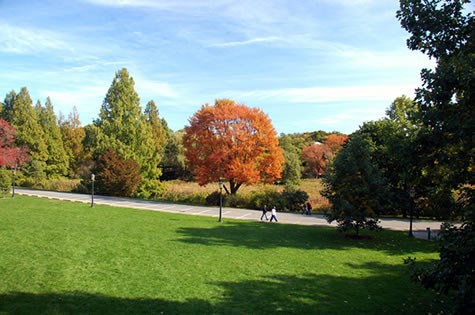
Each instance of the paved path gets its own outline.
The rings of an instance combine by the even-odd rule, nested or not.
[[[101,205],[105,205],[155,211],[214,217],[218,218],[219,214],[219,207],[214,207],[196,206],[154,201],[142,200],[127,198],[94,195],[94,204]],[[15,193],[18,194],[52,199],[91,203],[91,195],[37,190],[22,188],[15,188]],[[276,214],[280,223],[307,225],[336,226],[336,223],[328,224],[322,215],[317,215],[305,216],[301,214],[293,213],[281,213]],[[258,221],[261,215],[260,211],[246,209],[230,208],[222,208],[223,221],[227,218]],[[428,221],[422,220],[413,220],[413,227],[414,235],[419,238],[427,238],[427,228],[430,228],[433,236],[439,231],[441,222]],[[381,226],[386,229],[405,231],[409,230],[409,219],[381,219]]]

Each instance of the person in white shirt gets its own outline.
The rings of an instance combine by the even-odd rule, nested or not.
[[[271,211],[271,215],[270,222],[272,222],[273,218],[277,223],[278,221],[276,215],[276,207],[274,206]]]

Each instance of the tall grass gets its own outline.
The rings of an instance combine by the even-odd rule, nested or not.
[[[187,202],[203,204],[208,195],[219,190],[218,183],[201,186],[194,182],[188,182],[176,180],[166,182],[167,189],[165,194],[160,198],[164,200],[178,202]],[[310,202],[316,212],[329,206],[328,200],[321,196],[320,192],[323,187],[322,183],[320,179],[304,179],[297,188],[308,193]],[[253,195],[265,191],[270,191],[281,192],[285,189],[283,185],[269,185],[260,184],[256,185],[245,185],[240,188],[238,192],[238,198],[242,200],[241,204],[252,199]]]

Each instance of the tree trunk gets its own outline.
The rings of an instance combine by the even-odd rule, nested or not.
[[[230,183],[231,194],[235,195],[240,187],[241,187],[242,183],[236,183],[233,178],[232,180],[231,178]]]

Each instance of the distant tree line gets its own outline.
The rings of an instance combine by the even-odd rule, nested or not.
[[[212,122],[203,120],[194,130],[190,119],[190,127],[175,132],[168,128],[166,120],[160,116],[156,103],[151,99],[142,111],[139,96],[135,90],[134,80],[125,68],[117,72],[100,108],[98,117],[90,124],[82,126],[79,113],[75,107],[66,119],[61,112],[57,118],[52,101],[48,96],[44,105],[38,100],[34,106],[27,87],[21,88],[19,92],[11,91],[0,105],[0,118],[15,131],[8,145],[2,144],[3,148],[11,147],[19,148],[28,153],[28,160],[19,155],[8,162],[0,160],[0,167],[4,173],[6,168],[16,170],[16,185],[43,188],[50,182],[65,179],[79,179],[82,183],[75,189],[85,192],[89,190],[92,172],[96,175],[98,193],[123,196],[135,196],[143,198],[158,198],[164,189],[163,180],[174,179],[196,180],[204,184],[222,177],[229,180],[229,193],[235,193],[241,185],[259,182],[278,182],[290,185],[298,184],[302,177],[316,177],[323,173],[347,137],[337,132],[329,133],[322,131],[277,136],[266,115],[258,110],[237,104],[230,100],[218,100],[214,106],[205,105],[206,110],[221,116],[212,120],[221,124],[213,127],[215,132],[222,132],[220,138],[213,142],[209,134],[203,134],[197,143],[192,144],[196,136],[191,134]],[[199,159],[208,142],[210,153],[221,143],[220,155],[214,154],[211,159],[202,160],[201,172]],[[216,168],[218,164],[227,169],[219,174],[209,168]],[[228,131],[218,130],[221,126],[226,127]],[[259,157],[248,155],[260,152]],[[199,154],[192,154],[194,146]],[[316,155],[307,152],[320,151]],[[235,134],[231,135],[228,130],[234,130]],[[218,140],[227,138],[227,143]],[[130,186],[119,188],[121,184]],[[261,164],[252,164],[260,160]],[[257,167],[253,171],[251,164]]]

